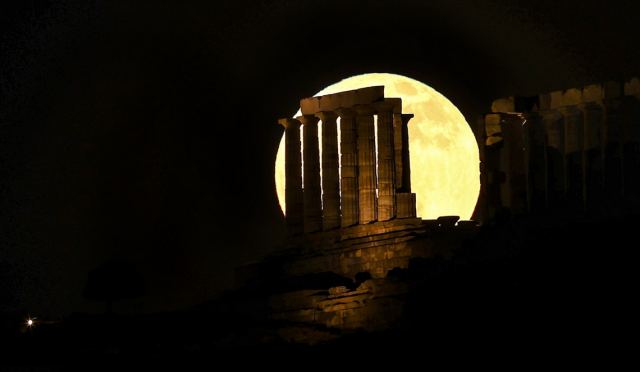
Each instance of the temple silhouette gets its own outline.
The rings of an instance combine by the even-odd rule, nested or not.
[[[551,238],[566,233],[568,219],[586,225],[623,217],[637,210],[640,161],[640,81],[633,79],[625,83],[609,82],[526,97],[509,97],[495,100],[489,113],[480,118],[474,128],[481,157],[481,189],[473,220],[463,222],[456,216],[444,216],[430,221],[416,216],[415,194],[411,192],[408,129],[412,115],[402,112],[402,99],[385,97],[382,85],[300,100],[302,116],[278,120],[285,130],[286,220],[289,236],[284,247],[274,254],[236,269],[238,287],[254,301],[252,306],[241,307],[248,317],[278,322],[279,336],[291,342],[314,343],[332,340],[354,332],[383,332],[421,325],[430,329],[435,325],[429,318],[454,319],[459,326],[462,308],[473,305],[467,301],[493,299],[489,310],[505,306],[510,280],[518,281],[515,271],[532,264],[519,263],[521,252],[547,245],[539,240],[546,238],[559,247],[566,246],[565,238]],[[552,253],[559,262],[577,260],[573,249]],[[548,266],[546,253],[539,257],[541,267]],[[318,122],[322,123],[321,140],[318,136]]]

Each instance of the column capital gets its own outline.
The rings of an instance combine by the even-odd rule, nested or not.
[[[334,121],[337,119],[338,115],[336,112],[332,111],[320,111],[315,114],[323,123],[329,121]]]
[[[320,119],[319,119],[314,115],[302,115],[295,118],[303,125],[312,125],[317,124]]]
[[[414,114],[401,114],[401,118],[402,118],[404,124],[408,124],[409,120],[413,118],[414,118]]]
[[[394,113],[394,120],[400,120],[402,125],[406,126],[410,120],[414,117],[414,114],[400,114],[396,113],[395,115]]]
[[[301,125],[300,121],[293,118],[282,118],[278,120],[278,124],[279,124],[286,128],[286,129],[291,128],[299,127]]]

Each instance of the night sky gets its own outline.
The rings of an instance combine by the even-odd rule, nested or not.
[[[88,272],[110,260],[128,261],[145,281],[145,296],[115,304],[120,312],[143,312],[179,309],[202,302],[233,285],[233,268],[274,250],[284,237],[284,221],[277,202],[273,177],[275,155],[282,130],[275,121],[296,112],[299,98],[306,97],[343,78],[366,72],[391,72],[424,81],[449,98],[471,122],[490,107],[492,99],[508,95],[528,95],[640,75],[640,50],[637,46],[638,2],[539,1],[495,0],[481,2],[445,1],[231,1],[156,1],[18,2],[0,5],[0,312],[24,311],[50,318],[80,311],[102,311],[104,305],[82,298]]]

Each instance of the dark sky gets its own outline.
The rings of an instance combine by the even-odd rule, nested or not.
[[[147,289],[145,297],[118,304],[120,311],[151,311],[181,308],[203,301],[233,284],[233,268],[273,250],[283,237],[284,228],[275,193],[272,170],[281,129],[275,121],[296,111],[298,100],[350,75],[369,72],[389,72],[407,75],[433,86],[458,106],[470,122],[489,107],[491,99],[506,95],[527,95],[612,79],[622,80],[640,74],[640,50],[637,46],[637,2],[539,1],[492,0],[488,1],[246,1],[136,1],[38,2],[26,0],[0,6],[0,296],[0,311],[23,311],[50,316],[101,309],[98,304],[85,301],[81,294],[90,270],[111,259],[127,260],[143,275]]]

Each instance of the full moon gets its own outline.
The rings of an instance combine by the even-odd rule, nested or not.
[[[351,77],[340,81],[318,92],[315,96],[337,93],[343,91],[383,85],[385,89],[385,97],[402,97],[403,113],[414,113],[414,118],[409,121],[409,143],[412,192],[416,193],[417,215],[425,219],[431,219],[447,215],[456,215],[463,219],[470,219],[476,206],[480,188],[479,152],[475,137],[469,125],[460,111],[446,97],[422,82],[400,75],[384,73],[371,73]],[[283,133],[277,154],[275,168],[275,180],[278,199],[284,214],[285,208],[285,138]],[[302,115],[299,110],[293,117]]]

